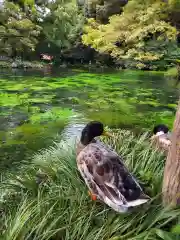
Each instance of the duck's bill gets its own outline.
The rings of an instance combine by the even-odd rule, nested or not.
[[[104,131],[102,135],[108,137],[113,137],[113,134],[109,132]]]

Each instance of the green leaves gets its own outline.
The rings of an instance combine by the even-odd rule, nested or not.
[[[82,24],[83,26],[84,20],[83,15],[79,12],[78,8],[75,3],[72,3],[68,1],[66,2],[65,0],[65,3],[57,4],[57,2],[51,5],[50,9],[51,11],[47,17],[45,19],[43,25],[43,31],[45,35],[49,42],[51,42],[60,48],[60,49],[65,48],[69,48],[75,41],[79,36],[82,29]]]
[[[168,17],[170,9],[169,7],[169,3],[155,0],[151,1],[137,1],[133,0],[128,2],[124,8],[124,13],[120,15],[114,15],[109,18],[109,23],[105,25],[99,24],[93,19],[89,19],[87,24],[84,29],[85,33],[82,38],[85,45],[90,45],[97,50],[102,53],[109,53],[114,58],[118,60],[123,59],[134,59],[138,61],[147,62],[160,60],[170,54],[169,48],[173,43],[174,45],[173,53],[177,51],[177,45],[175,45],[177,32],[176,28],[170,25],[168,21]]]
[[[12,2],[5,1],[4,7],[0,10],[0,21],[2,25],[0,28],[0,40],[1,52],[5,52],[9,54],[10,55],[14,55],[15,51],[18,55],[19,54],[23,52],[30,52],[34,50],[38,41],[37,38],[40,33],[41,29],[41,27],[31,20],[31,15],[27,15],[26,12],[23,12],[19,5],[15,4]]]
[[[180,236],[180,224],[175,225],[172,229],[172,233],[179,234]]]

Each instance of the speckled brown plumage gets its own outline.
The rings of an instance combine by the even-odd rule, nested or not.
[[[116,211],[121,212],[127,211],[129,207],[130,207],[142,204],[148,201],[149,197],[144,194],[141,188],[137,182],[134,178],[129,172],[123,162],[120,156],[102,143],[94,140],[85,146],[81,142],[77,146],[77,165],[80,172],[88,187],[93,194],[96,194],[97,198],[98,199],[104,202]]]
[[[165,134],[163,134],[159,136],[153,135],[151,138],[152,143],[160,150],[166,152],[166,154],[167,154],[171,145],[171,139],[169,134],[163,133]]]

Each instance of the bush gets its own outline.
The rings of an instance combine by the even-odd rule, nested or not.
[[[43,66],[44,64],[39,62],[35,62],[23,61],[19,59],[18,59],[14,61],[11,66],[13,68],[43,68]]]
[[[6,61],[0,61],[0,68],[11,68],[11,63]]]
[[[76,166],[74,146],[72,143],[68,145],[64,141],[46,150],[44,150],[34,156],[31,163],[24,164],[18,173],[7,174],[1,184],[1,192],[0,196],[1,202],[1,239],[12,240],[20,239],[59,240],[59,239],[68,240],[82,239],[87,240],[116,240],[125,239],[130,240],[170,239],[174,240],[179,238],[171,232],[171,226],[176,225],[180,214],[179,209],[162,208],[160,196],[164,162],[164,155],[151,147],[147,140],[147,134],[137,137],[128,131],[116,131],[114,139],[102,139],[124,157],[124,159],[129,168],[135,175],[143,186],[148,194],[152,197],[152,201],[148,204],[127,214],[119,214],[110,209],[106,205],[91,202],[87,193],[87,188],[81,179],[77,170]],[[178,228],[175,226],[176,233]]]
[[[39,69],[43,68],[44,64],[45,63],[35,61],[31,62],[27,61],[23,61],[18,59],[13,62],[7,61],[0,61],[0,68],[30,68]]]

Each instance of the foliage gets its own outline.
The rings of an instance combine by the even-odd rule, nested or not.
[[[123,14],[119,15],[114,15],[109,18],[109,23],[104,25],[99,23],[93,19],[89,19],[88,23],[85,27],[85,33],[82,38],[85,45],[90,45],[101,53],[108,53],[117,60],[126,59],[134,59],[140,62],[151,62],[160,60],[170,55],[177,52],[176,36],[177,32],[176,28],[170,25],[167,21],[169,13],[172,11],[174,5],[170,2],[152,0],[142,1],[131,0],[125,5]]]
[[[125,0],[87,0],[89,1],[84,1],[84,6],[87,18],[88,17],[94,17],[95,19],[104,23],[107,23],[109,17],[115,14],[120,14],[122,11],[122,7],[128,2]]]
[[[69,240],[80,239],[93,240],[105,239],[118,240],[123,239],[127,240],[132,239],[136,240],[153,239],[169,239],[174,240],[179,238],[176,235],[178,228],[176,225],[180,216],[179,209],[162,208],[160,198],[156,193],[160,193],[164,162],[164,155],[151,147],[147,140],[147,135],[136,137],[130,132],[126,131],[116,131],[114,139],[103,140],[112,146],[117,152],[123,156],[128,167],[136,176],[147,193],[153,197],[152,202],[127,214],[118,214],[101,203],[92,203],[89,198],[87,192],[87,188],[81,180],[76,167],[75,158],[75,154],[73,144],[68,145],[66,142],[62,141],[54,146],[37,154],[33,157],[32,162],[23,165],[18,172],[10,173],[2,178],[0,195],[1,203],[1,238],[10,240],[23,239],[65,239]]]
[[[11,68],[11,63],[6,61],[0,61],[0,68]]]
[[[25,0],[11,1],[5,0],[3,5],[0,10],[0,45],[1,53],[5,53],[13,57],[20,56],[25,59],[30,60],[39,57],[40,53],[45,52],[54,55],[56,60],[64,53],[64,50],[71,50],[82,44],[89,45],[104,56],[111,56],[119,64],[127,68],[152,69],[162,68],[166,65],[168,66],[171,60],[180,56],[180,50],[177,46],[176,41],[176,35],[180,20],[179,17],[179,3],[177,0],[169,1],[153,0],[141,1],[111,0],[106,1],[102,0],[90,0],[86,1],[82,0],[77,1],[73,0],[38,1],[30,0]],[[84,25],[86,21],[83,10],[85,10],[87,18],[94,17],[87,20],[89,24]],[[80,38],[83,32],[83,26],[85,31],[82,38]]]
[[[59,0],[54,2],[49,5],[50,12],[49,13],[45,18],[43,24],[43,32],[45,36],[50,44],[50,45],[54,45],[59,48],[59,51],[63,50],[62,49],[71,47],[75,43],[81,32],[84,21],[84,18],[82,14],[79,10],[75,2],[73,1],[66,0],[66,1]]]
[[[0,45],[1,53],[6,53],[11,56],[15,57],[20,54],[35,51],[35,48],[38,41],[37,39],[40,33],[41,29],[41,27],[32,21],[30,16],[23,12],[19,5],[12,2],[5,1],[3,6],[0,10]]]
[[[1,52],[9,55],[14,57],[19,56],[26,58],[28,58],[29,52],[32,57],[35,52],[39,54],[36,48],[38,44],[43,47],[39,48],[44,52],[45,50],[53,48],[60,53],[62,49],[69,47],[76,42],[82,30],[82,26],[84,22],[83,14],[79,10],[75,1],[65,0],[59,0],[51,2],[47,4],[47,2],[42,3],[37,1],[35,2],[30,0],[16,1],[8,1],[6,0],[1,10],[0,11],[1,15],[0,20],[0,44]]]

